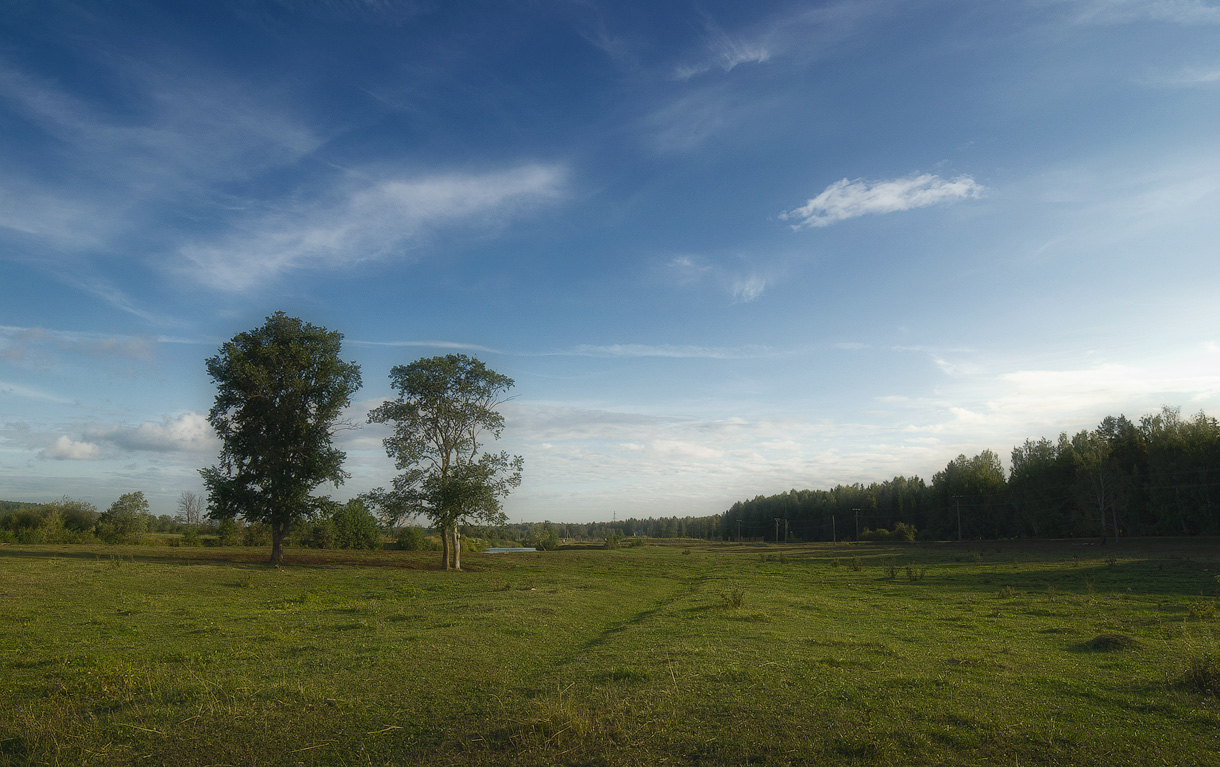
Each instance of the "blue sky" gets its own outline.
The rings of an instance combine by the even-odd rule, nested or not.
[[[104,507],[125,491],[142,490],[166,514],[218,451],[204,417],[214,394],[203,363],[227,339],[279,309],[345,334],[344,356],[363,365],[354,421],[389,395],[389,367],[453,350],[473,354],[517,381],[501,446],[526,458],[525,481],[505,507],[514,521],[717,513],[753,495],[915,474],[928,478],[955,456],[1093,426],[1107,414],[1145,415],[1166,404],[1218,414],[1220,393],[1220,4],[1198,0],[715,2],[252,0],[193,4],[12,2],[0,22],[0,499],[86,498]],[[377,426],[339,433],[352,475],[336,498],[388,484],[393,472]]]

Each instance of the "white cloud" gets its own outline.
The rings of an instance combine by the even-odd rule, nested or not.
[[[695,64],[686,64],[678,66],[675,71],[676,79],[687,80],[717,67],[726,73],[743,64],[765,62],[772,56],[766,44],[762,39],[748,40],[730,35],[708,15],[704,13],[704,18],[709,58]]]
[[[776,268],[760,270],[758,265],[749,263],[750,259],[740,255],[736,260],[746,265],[744,271],[739,264],[732,265],[708,264],[693,255],[681,255],[666,263],[667,277],[673,279],[681,286],[691,286],[709,282],[727,293],[734,303],[749,303],[763,296],[769,286],[777,283]]]
[[[393,179],[367,184],[332,202],[316,202],[285,213],[268,214],[249,222],[219,243],[185,246],[181,251],[188,264],[188,271],[200,281],[219,290],[246,291],[288,272],[306,268],[335,268],[406,253],[439,227],[460,225],[481,228],[494,225],[533,204],[560,196],[566,175],[561,167],[531,164],[500,172],[437,175],[411,179]]]
[[[1207,86],[1220,85],[1220,67],[1205,68],[1189,67],[1167,76],[1149,78],[1149,84],[1182,87]]]
[[[439,340],[413,340],[391,341],[366,341],[345,339],[343,343],[355,346],[374,347],[407,348],[425,348],[448,349],[496,354],[503,353],[496,349],[476,344]]]
[[[70,400],[38,389],[8,382],[0,381],[0,395],[8,395],[31,399],[42,400],[62,404],[70,404]]]
[[[84,437],[95,442],[108,442],[126,451],[145,451],[161,453],[174,452],[215,452],[219,444],[205,416],[200,413],[188,412],[175,416],[164,416],[160,422],[144,422],[133,427],[124,425],[97,425],[86,430]]]
[[[759,276],[751,276],[751,277],[736,281],[733,286],[732,293],[735,300],[742,303],[747,303],[753,301],[763,295],[767,286],[767,282],[766,278]]]
[[[871,182],[860,179],[850,181],[845,178],[832,184],[802,207],[779,214],[782,220],[795,220],[792,229],[797,230],[813,227],[823,227],[841,221],[865,215],[897,212],[980,196],[985,189],[968,176],[961,176],[950,180],[931,174],[922,174],[896,180]]]
[[[1187,25],[1220,24],[1220,7],[1203,0],[1070,0],[1079,7],[1077,21],[1084,23],[1130,23],[1142,21],[1158,21]]]
[[[754,345],[735,347],[717,347],[686,345],[613,344],[609,345],[579,345],[561,353],[574,356],[603,357],[627,357],[697,358],[718,359],[743,359],[773,355],[774,351],[770,347]]]
[[[14,168],[0,183],[0,224],[63,246],[82,248],[100,246],[137,225],[142,202],[162,203],[183,193],[208,192],[212,183],[246,179],[265,169],[291,163],[317,149],[322,140],[272,105],[272,99],[248,81],[232,82],[210,72],[193,78],[179,66],[168,67],[127,57],[115,57],[98,64],[99,75],[119,79],[145,117],[137,121],[108,114],[91,103],[64,92],[56,81],[25,74],[0,62],[0,92],[20,115],[72,151],[73,177],[58,185],[35,174],[23,179]]]
[[[101,450],[98,445],[85,441],[75,441],[61,434],[52,446],[43,450],[40,454],[42,458],[52,460],[95,460],[101,457]]]

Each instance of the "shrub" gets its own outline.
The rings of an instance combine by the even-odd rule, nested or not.
[[[604,544],[604,548],[608,550],[618,549],[620,545],[622,536],[616,532],[606,537]]]
[[[336,530],[338,548],[353,549],[373,549],[379,547],[380,537],[380,528],[376,520],[359,499],[352,499],[335,511],[332,517]]]
[[[262,522],[256,522],[245,527],[242,539],[242,545],[249,546],[271,546],[272,538],[270,526]]]
[[[1191,616],[1198,619],[1207,620],[1215,618],[1217,610],[1215,601],[1206,598],[1202,595],[1199,596],[1187,604],[1188,611]]]
[[[560,541],[552,522],[546,521],[530,543],[537,549],[545,551],[553,551],[558,549],[560,545]]]
[[[1193,651],[1186,659],[1180,676],[1182,685],[1195,692],[1220,698],[1220,654],[1212,647]]]
[[[148,530],[148,522],[152,517],[148,510],[148,503],[141,490],[121,495],[99,518],[96,527],[96,535],[107,543],[128,543],[137,542],[142,534]]]
[[[741,608],[744,604],[744,590],[740,588],[733,588],[729,590],[720,592],[721,603],[724,608],[736,610]]]
[[[859,557],[852,557],[851,568],[854,572],[858,572],[862,570],[862,565],[860,561]]]
[[[223,546],[236,546],[241,544],[244,537],[244,530],[241,522],[232,518],[227,518],[220,521],[217,532],[218,538],[218,545]]]
[[[435,548],[423,529],[417,526],[408,526],[400,529],[396,538],[396,545],[399,550],[412,551],[425,551]]]
[[[911,542],[915,540],[917,531],[915,527],[903,522],[897,522],[893,531],[882,528],[871,530],[866,527],[860,534],[860,539],[870,541],[896,541]]]

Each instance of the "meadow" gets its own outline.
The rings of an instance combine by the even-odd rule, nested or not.
[[[440,572],[435,552],[288,550],[284,568],[268,567],[264,549],[0,545],[0,764],[371,765],[783,765],[796,764],[1013,765],[1220,764],[1220,619],[1216,619],[1220,549],[1216,539],[1143,539],[1102,546],[1081,541],[942,544],[768,545],[659,541],[636,547],[463,556],[464,573]]]

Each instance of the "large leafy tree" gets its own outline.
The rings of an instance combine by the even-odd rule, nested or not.
[[[210,495],[209,516],[214,519],[232,519],[237,516],[269,526],[272,543],[271,563],[279,563],[283,557],[283,539],[293,520],[311,513],[316,503],[309,493],[324,481],[339,484],[349,475],[341,469],[345,454],[331,442],[342,412],[361,383],[359,365],[339,359],[342,335],[277,312],[259,328],[238,334],[206,363],[208,373],[217,386],[216,400],[209,414],[209,422],[223,442],[218,465],[200,470]]]
[[[425,515],[442,534],[442,567],[460,569],[460,526],[465,522],[500,524],[507,520],[501,509],[501,499],[520,483],[523,460],[520,456],[481,451],[484,435],[499,440],[505,420],[497,408],[505,402],[513,380],[486,367],[479,359],[454,354],[421,359],[408,365],[395,366],[390,373],[392,387],[399,395],[369,412],[369,423],[391,423],[394,432],[383,443],[399,471],[390,490],[376,489],[368,497],[394,522],[406,516]]]

